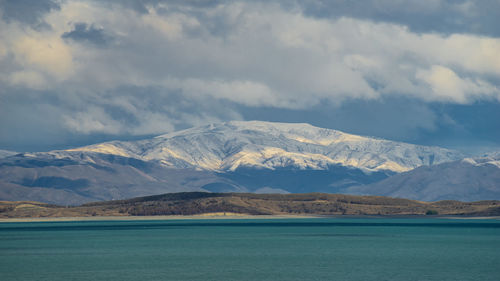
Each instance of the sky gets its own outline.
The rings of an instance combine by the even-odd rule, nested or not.
[[[351,133],[418,144],[441,146],[475,154],[500,149],[500,0],[372,0],[360,1],[338,0],[227,1],[87,0],[0,0],[0,149],[19,151],[44,151],[69,148],[110,140],[135,140],[203,124],[236,120],[256,120],[286,122],[301,122]]]

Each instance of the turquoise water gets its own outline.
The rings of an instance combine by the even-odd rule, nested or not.
[[[243,220],[201,220],[58,222],[0,223],[0,280],[229,280],[467,280],[500,280],[500,221],[496,220],[400,219],[317,219]]]

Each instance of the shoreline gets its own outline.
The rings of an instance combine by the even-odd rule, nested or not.
[[[220,219],[224,220],[231,219],[286,219],[309,218],[321,218],[318,216],[310,216],[288,215],[258,215],[236,214],[223,215],[217,214],[202,214],[198,215],[171,215],[149,216],[100,216],[78,217],[47,217],[25,218],[0,218],[0,223],[11,222],[60,222],[83,221],[129,221],[152,220],[150,221],[159,220],[205,220]]]
[[[430,219],[450,219],[473,220],[479,220],[483,219],[494,220],[500,220],[500,216],[473,216],[469,217],[459,216],[344,216],[333,216],[311,215],[304,216],[298,215],[253,215],[230,213],[232,214],[208,213],[209,214],[189,215],[171,215],[149,216],[100,216],[78,217],[46,217],[24,218],[0,218],[0,223],[29,222],[72,222],[95,221],[139,221],[144,220],[148,221],[163,220],[221,220],[240,219],[244,220],[255,219],[301,219],[324,218],[328,218],[337,219],[341,218],[348,219],[358,218],[387,219],[421,219],[425,218]]]

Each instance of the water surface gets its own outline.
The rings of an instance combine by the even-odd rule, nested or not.
[[[320,219],[224,220],[107,221],[0,223],[0,280],[252,280],[475,280],[500,280],[500,220],[403,219]]]

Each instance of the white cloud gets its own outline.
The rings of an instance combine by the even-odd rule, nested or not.
[[[157,30],[163,36],[171,40],[177,40],[182,38],[184,28],[194,28],[199,27],[200,23],[194,18],[178,13],[171,15],[166,16],[158,15],[155,9],[150,8],[147,14],[142,16],[142,23],[138,24],[143,24],[148,27]]]
[[[64,124],[71,130],[76,132],[85,134],[94,133],[101,133],[116,134],[122,131],[122,124],[112,119],[103,109],[98,107],[92,106],[85,110],[86,111],[81,111],[74,114],[68,114],[63,116]]]
[[[463,79],[458,76],[452,69],[438,65],[433,65],[429,70],[419,70],[415,76],[429,85],[432,91],[432,98],[444,101],[465,104],[477,99],[477,96],[482,97],[492,97],[498,99],[500,102],[500,89],[480,79],[474,80],[469,78]]]
[[[176,107],[172,92],[183,94],[183,102],[199,105],[210,99],[229,101],[252,107],[269,106],[294,109],[311,107],[325,100],[339,104],[350,99],[376,99],[396,96],[408,96],[423,100],[465,104],[480,100],[499,99],[499,90],[492,78],[500,76],[500,39],[488,37],[463,34],[443,35],[435,33],[415,33],[402,25],[374,22],[344,17],[332,20],[321,19],[305,16],[299,8],[285,9],[276,4],[260,3],[230,2],[205,8],[171,9],[168,3],[162,6],[148,6],[149,14],[138,14],[119,5],[80,0],[61,2],[61,10],[53,10],[43,18],[52,28],[37,30],[11,22],[0,22],[0,62],[4,85],[46,90],[47,94],[56,96],[61,104],[77,111],[72,115],[65,110],[64,124],[68,129],[81,133],[99,132],[140,134],[169,130],[180,122],[195,123],[204,120],[218,120],[219,116],[207,109],[196,114],[173,113],[168,108]],[[94,24],[114,38],[113,44],[103,47],[86,45],[61,39],[62,33],[70,31],[76,22]],[[158,88],[158,95],[141,99],[134,95],[120,92],[122,87]],[[134,116],[136,123],[128,123],[107,112],[108,107],[118,108],[122,114]],[[413,1],[422,11],[439,9],[441,2],[432,0],[421,6],[421,1]],[[467,10],[474,7],[465,4],[459,8]],[[14,61],[5,63],[12,54]],[[238,119],[238,114],[231,111],[231,115]],[[153,100],[153,105],[146,103]]]
[[[26,69],[38,69],[48,74],[57,79],[63,79],[70,75],[73,70],[71,50],[59,37],[55,36],[47,37],[43,34],[35,34],[31,36],[24,36],[13,42],[12,51],[14,52],[17,62]]]
[[[139,116],[138,120],[141,125],[139,126],[133,126],[128,128],[126,127],[121,130],[134,135],[155,134],[161,134],[167,132],[173,131],[175,127],[172,121],[173,121],[169,116],[156,112],[142,112]]]
[[[0,59],[1,59],[5,56],[7,55],[7,49],[5,45],[1,42],[0,43]]]
[[[43,75],[36,71],[31,71],[17,71],[10,74],[6,79],[12,84],[18,86],[26,86],[31,89],[42,90],[46,89],[48,86],[47,82]]]
[[[165,85],[169,87],[176,87],[183,90],[184,93],[194,97],[198,96],[209,95],[218,98],[224,99],[251,106],[259,106],[273,104],[277,105],[280,103],[275,100],[275,94],[264,84],[248,81],[235,81],[211,80],[189,79],[178,81],[167,80]]]

